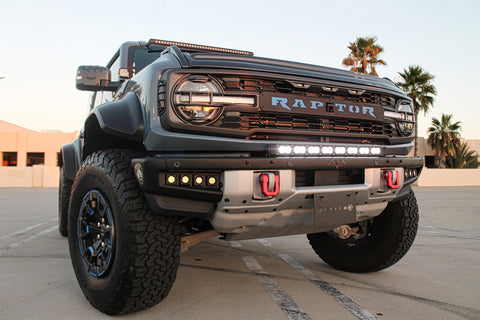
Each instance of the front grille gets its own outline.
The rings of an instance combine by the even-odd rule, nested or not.
[[[259,110],[255,112],[246,112],[239,110],[237,111],[226,111],[222,116],[213,126],[222,128],[253,132],[247,139],[288,139],[288,136],[295,135],[295,139],[307,141],[319,141],[319,136],[349,136],[356,141],[364,139],[377,141],[399,136],[394,123],[357,119],[309,115],[297,113],[276,113]],[[354,103],[364,103],[380,105],[385,108],[394,110],[397,101],[394,96],[363,90],[361,94],[354,92],[355,88],[346,86],[334,86],[315,84],[304,84],[304,88],[296,88],[292,81],[280,79],[264,79],[251,77],[233,76],[217,76],[224,88],[226,94],[236,95],[241,94],[255,94],[259,95],[266,92],[302,96],[311,99],[320,98],[327,99],[333,103],[337,101],[348,101]]]
[[[396,128],[391,124],[379,122],[350,119],[328,118],[323,117],[307,116],[299,114],[287,114],[269,113],[257,112],[259,113],[226,112],[217,125],[220,127],[242,130],[264,129],[277,130],[287,130],[296,134],[303,133],[312,134],[335,133],[342,133],[373,136],[378,135],[383,135],[391,137],[397,134]]]
[[[337,103],[370,106],[379,112],[385,110],[394,111],[398,100],[404,97],[373,90],[368,87],[357,86],[338,82],[324,83],[246,75],[218,74],[211,73],[210,77],[215,78],[222,87],[226,96],[237,96],[256,97],[257,107],[230,104],[215,122],[208,125],[183,124],[174,123],[173,127],[178,130],[194,132],[198,134],[217,135],[255,140],[289,140],[313,142],[326,141],[333,142],[337,141],[353,143],[391,144],[393,139],[402,138],[393,119],[378,120],[372,119],[350,113],[341,114],[329,111]],[[266,97],[270,97],[277,94],[281,96],[289,96],[307,101],[323,101],[326,105],[323,113],[316,114],[311,111],[307,112],[290,112],[284,109],[278,111],[272,110],[272,106],[261,106]],[[164,85],[160,84],[159,89],[159,106],[165,105]]]

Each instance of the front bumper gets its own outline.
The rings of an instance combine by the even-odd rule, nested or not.
[[[313,219],[313,211],[316,195],[324,194],[330,198],[352,193],[357,195],[354,205],[358,207],[355,217],[350,216],[348,221],[353,222],[381,213],[383,209],[378,203],[387,203],[405,193],[406,187],[417,180],[424,161],[420,158],[394,157],[303,157],[254,158],[239,154],[230,156],[188,155],[181,156],[161,155],[131,160],[135,171],[139,184],[143,189],[152,210],[158,214],[166,215],[209,218],[217,231],[228,233],[237,233],[245,231],[245,220],[258,225],[274,217],[288,217],[292,221],[290,215],[303,216],[302,221]],[[360,184],[296,187],[295,170],[342,170],[344,169],[364,169],[365,180]],[[281,193],[272,199],[254,200],[254,177],[258,177],[258,172],[279,172],[281,181]],[[217,176],[220,182],[214,187],[187,185],[170,185],[164,182],[166,175],[173,172],[180,174],[185,173]],[[398,190],[386,190],[382,178],[382,172],[388,168],[399,172],[400,182]],[[408,178],[405,172],[414,169],[419,174]],[[334,220],[326,219],[325,223],[338,224]],[[313,223],[315,231],[321,226],[317,223]]]

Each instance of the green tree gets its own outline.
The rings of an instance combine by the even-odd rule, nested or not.
[[[373,37],[357,37],[356,42],[350,42],[348,48],[351,52],[349,54],[347,58],[343,59],[342,64],[347,67],[350,67],[350,70],[363,73],[366,73],[377,76],[376,67],[378,65],[386,65],[386,62],[378,57],[380,53],[384,52],[384,48],[377,44],[376,45],[377,37],[375,36]]]
[[[479,168],[478,154],[470,149],[469,145],[465,142],[460,142],[454,146],[455,151],[453,155],[447,156],[444,162],[447,168]]]
[[[413,101],[415,116],[418,122],[418,113],[423,110],[424,116],[433,106],[435,94],[438,92],[432,82],[435,77],[418,65],[411,65],[402,72],[398,72],[402,80],[397,83]],[[416,141],[418,136],[418,123],[415,127],[415,147],[414,155],[417,156],[417,145]]]
[[[455,155],[455,148],[460,142],[460,138],[461,122],[458,121],[452,124],[452,115],[442,114],[441,121],[434,117],[432,119],[432,127],[427,128],[429,134],[427,142],[432,148],[436,155],[442,158],[442,159],[446,159],[448,156]]]

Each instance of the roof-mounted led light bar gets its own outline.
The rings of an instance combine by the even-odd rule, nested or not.
[[[192,44],[179,42],[154,39],[150,39],[148,43],[153,44],[167,46],[176,46],[180,48],[191,49],[193,50],[206,51],[224,53],[231,54],[244,55],[253,56],[253,52],[240,50],[223,48],[219,47],[215,47],[202,45]]]
[[[337,145],[339,144],[331,145],[291,145],[288,144],[284,145],[275,145],[271,147],[271,153],[277,156],[351,156],[382,156],[382,147],[378,146],[352,145]]]

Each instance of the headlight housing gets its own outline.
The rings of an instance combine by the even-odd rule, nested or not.
[[[396,112],[402,116],[397,121],[397,123],[399,132],[404,136],[409,136],[413,134],[415,123],[415,117],[413,105],[410,101],[402,100],[397,103]]]
[[[183,120],[189,123],[206,125],[212,123],[218,119],[222,112],[223,108],[221,104],[216,103],[214,97],[223,95],[223,91],[219,84],[211,78],[204,76],[191,76],[180,81],[176,86],[174,91],[173,100],[174,109],[177,115]]]
[[[412,136],[415,124],[415,115],[413,106],[411,102],[407,100],[400,100],[397,104],[395,112],[389,111],[384,111],[384,116],[387,117],[392,118],[396,120],[397,128],[399,132],[402,136]]]

